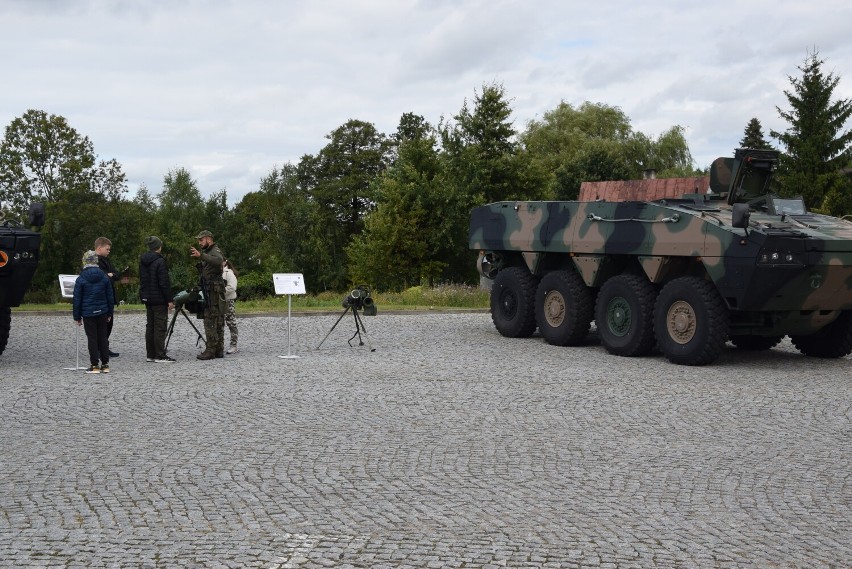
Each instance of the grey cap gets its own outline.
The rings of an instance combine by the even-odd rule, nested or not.
[[[204,237],[213,237],[213,234],[208,230],[203,230],[194,238],[199,239],[200,239]]]
[[[145,243],[150,251],[155,251],[161,248],[163,243],[158,237],[154,236],[150,236],[145,239]]]

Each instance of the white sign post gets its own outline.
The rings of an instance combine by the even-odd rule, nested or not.
[[[79,275],[65,275],[61,274],[58,275],[60,287],[60,290],[62,298],[73,298],[73,294],[76,280]],[[86,369],[88,368],[79,366],[79,358],[80,348],[79,344],[80,326],[75,323],[76,335],[76,362],[75,367],[64,367],[65,370],[77,371]]]
[[[291,338],[291,324],[291,302],[293,294],[306,294],[303,275],[299,273],[277,273],[272,275],[275,293],[277,295],[288,295],[288,351],[287,355],[279,355],[278,357],[284,359],[292,359],[299,358],[299,356],[290,354]]]

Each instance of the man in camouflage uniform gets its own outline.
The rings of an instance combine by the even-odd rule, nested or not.
[[[224,256],[214,242],[212,232],[203,229],[196,237],[201,250],[191,247],[190,255],[200,259],[201,281],[205,296],[204,324],[206,340],[206,349],[196,357],[201,360],[207,360],[224,357],[224,319],[226,311],[225,290],[225,285],[222,274],[223,270]]]

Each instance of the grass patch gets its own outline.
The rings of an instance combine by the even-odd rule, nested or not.
[[[485,309],[489,307],[489,292],[477,287],[462,285],[440,285],[432,288],[418,286],[396,293],[373,293],[372,297],[380,311],[385,310],[425,310],[446,308]],[[342,310],[342,300],[349,293],[348,292],[324,292],[316,294],[291,296],[292,309],[301,311],[308,310]],[[278,296],[256,300],[238,300],[236,304],[237,313],[257,313],[286,311],[288,307],[288,296]],[[24,304],[12,311],[55,312],[71,312],[70,300],[57,303]],[[119,312],[127,310],[143,310],[145,306],[137,304],[125,304],[116,308]]]

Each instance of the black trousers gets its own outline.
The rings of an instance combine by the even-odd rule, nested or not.
[[[91,366],[98,366],[99,360],[102,365],[107,365],[109,361],[108,335],[108,316],[98,316],[94,317],[83,317],[83,326],[87,337],[88,349]]]
[[[146,345],[146,355],[148,359],[162,359],[166,357],[166,350],[165,346],[168,324],[168,305],[146,305],[146,333],[145,337]]]

